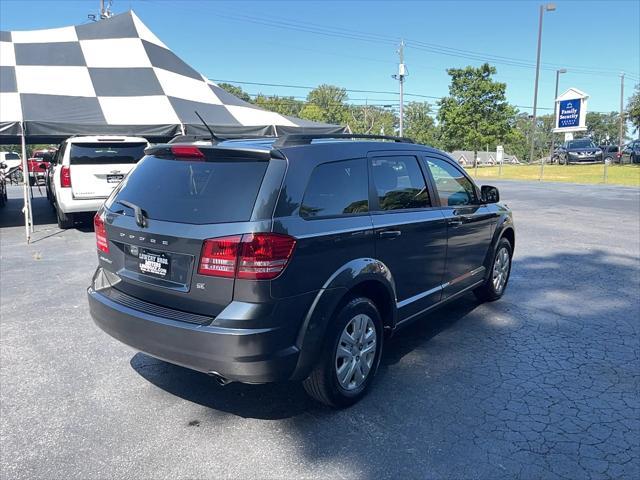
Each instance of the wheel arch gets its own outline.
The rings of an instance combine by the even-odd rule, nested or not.
[[[318,292],[302,323],[297,337],[296,344],[300,352],[296,368],[291,378],[295,380],[304,379],[310,372],[321,351],[324,344],[327,328],[337,312],[354,296],[364,296],[372,300],[380,312],[384,329],[392,329],[395,325],[397,320],[396,295],[395,282],[387,266],[381,261],[370,258],[360,258],[349,262],[336,271]]]

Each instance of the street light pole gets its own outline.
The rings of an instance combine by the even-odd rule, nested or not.
[[[544,11],[554,11],[556,8],[555,4],[549,3],[544,5],[540,5],[539,12],[539,26],[538,30],[537,53],[536,69],[534,90],[533,113],[532,118],[531,139],[530,162],[533,161],[535,146],[535,137],[537,122],[537,100],[538,92],[539,74],[540,66],[541,46],[542,28]]]
[[[559,78],[560,74],[563,74],[567,72],[565,68],[556,70],[555,92],[554,97],[554,118],[553,120],[554,124],[552,124],[551,143],[549,157],[550,164],[553,157],[554,149],[554,139],[553,132],[555,121],[555,106],[556,100],[558,96],[559,82]],[[544,164],[544,158],[541,162],[541,166],[539,179],[541,182],[543,178]]]

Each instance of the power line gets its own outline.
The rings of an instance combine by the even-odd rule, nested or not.
[[[210,80],[219,83],[245,84],[250,85],[267,86],[289,88],[303,89],[312,90],[318,87],[316,86],[311,86],[295,85],[272,83],[265,83],[246,81],[228,80],[208,78]],[[397,95],[398,92],[390,91],[382,91],[344,88],[342,89],[348,92],[359,93],[388,94]],[[443,97],[418,94],[412,94],[406,93],[404,95],[422,98],[440,99]]]
[[[270,83],[248,82],[237,80],[221,80],[209,78],[212,82],[248,85],[253,85],[269,87],[274,87],[297,88],[307,90],[314,90],[317,86],[313,87],[306,85],[292,85],[280,83]],[[291,95],[280,95],[273,93],[248,93],[249,96],[256,97],[261,95],[265,97],[293,98],[296,99],[305,100],[308,97]],[[392,102],[398,102],[398,98],[391,100],[360,98],[354,98],[349,100],[384,102],[382,103],[369,103],[370,106],[385,106]],[[399,93],[379,90],[364,90],[345,88],[344,91],[358,93],[372,93],[396,95]],[[421,97],[439,100],[442,100],[446,95],[438,97],[431,95],[423,95],[415,93],[410,93],[404,92],[404,95],[417,97]],[[530,105],[509,104],[514,107],[530,110],[534,108]],[[602,113],[606,114],[611,113],[613,111],[596,110],[589,110],[593,113]],[[539,110],[554,110],[554,107],[538,107]],[[439,109],[438,104],[429,104],[433,110]],[[282,104],[290,104],[284,100]]]
[[[290,21],[280,18],[276,19],[267,17],[258,18],[242,14],[221,13],[218,9],[217,15],[221,17],[236,21],[245,22],[276,28],[280,28],[333,37],[377,43],[395,44],[398,38],[379,34],[374,34],[337,27],[321,25],[308,22]],[[535,68],[535,64],[524,59],[484,53],[461,49],[415,40],[407,39],[407,46],[415,49],[443,55],[464,58],[479,61],[486,61],[524,68]],[[619,70],[611,68],[574,65],[562,65],[572,69],[572,73],[611,76],[618,75]],[[552,63],[543,63],[541,69],[552,71],[560,66]]]

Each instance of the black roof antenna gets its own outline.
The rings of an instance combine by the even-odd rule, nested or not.
[[[216,144],[220,142],[222,139],[216,136],[213,131],[208,125],[200,114],[196,111],[194,111],[195,113],[204,125],[211,135],[211,138],[212,144]]]

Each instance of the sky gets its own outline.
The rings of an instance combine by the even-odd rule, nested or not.
[[[309,1],[113,0],[112,11],[119,14],[132,8],[140,18],[169,48],[209,79],[236,83],[249,93],[288,95],[304,98],[310,89],[281,86],[313,87],[325,82],[347,88],[350,101],[357,104],[398,105],[398,83],[390,76],[398,71],[397,45],[404,38],[407,70],[405,101],[418,100],[433,103],[448,93],[449,79],[447,68],[480,65],[486,60],[498,69],[495,79],[507,83],[507,99],[522,111],[532,112],[534,85],[539,2],[521,1]],[[620,72],[625,71],[625,103],[640,79],[640,1],[571,1],[557,0],[555,11],[544,13],[538,108],[539,114],[550,113],[553,107],[556,68],[566,68],[568,72],[560,76],[559,93],[573,86],[590,95],[589,111],[619,111],[620,95]],[[0,30],[23,30],[58,27],[88,22],[88,14],[97,12],[100,0],[1,0],[0,5]],[[391,93],[357,92],[358,89]],[[239,81],[278,85],[256,85]]]

